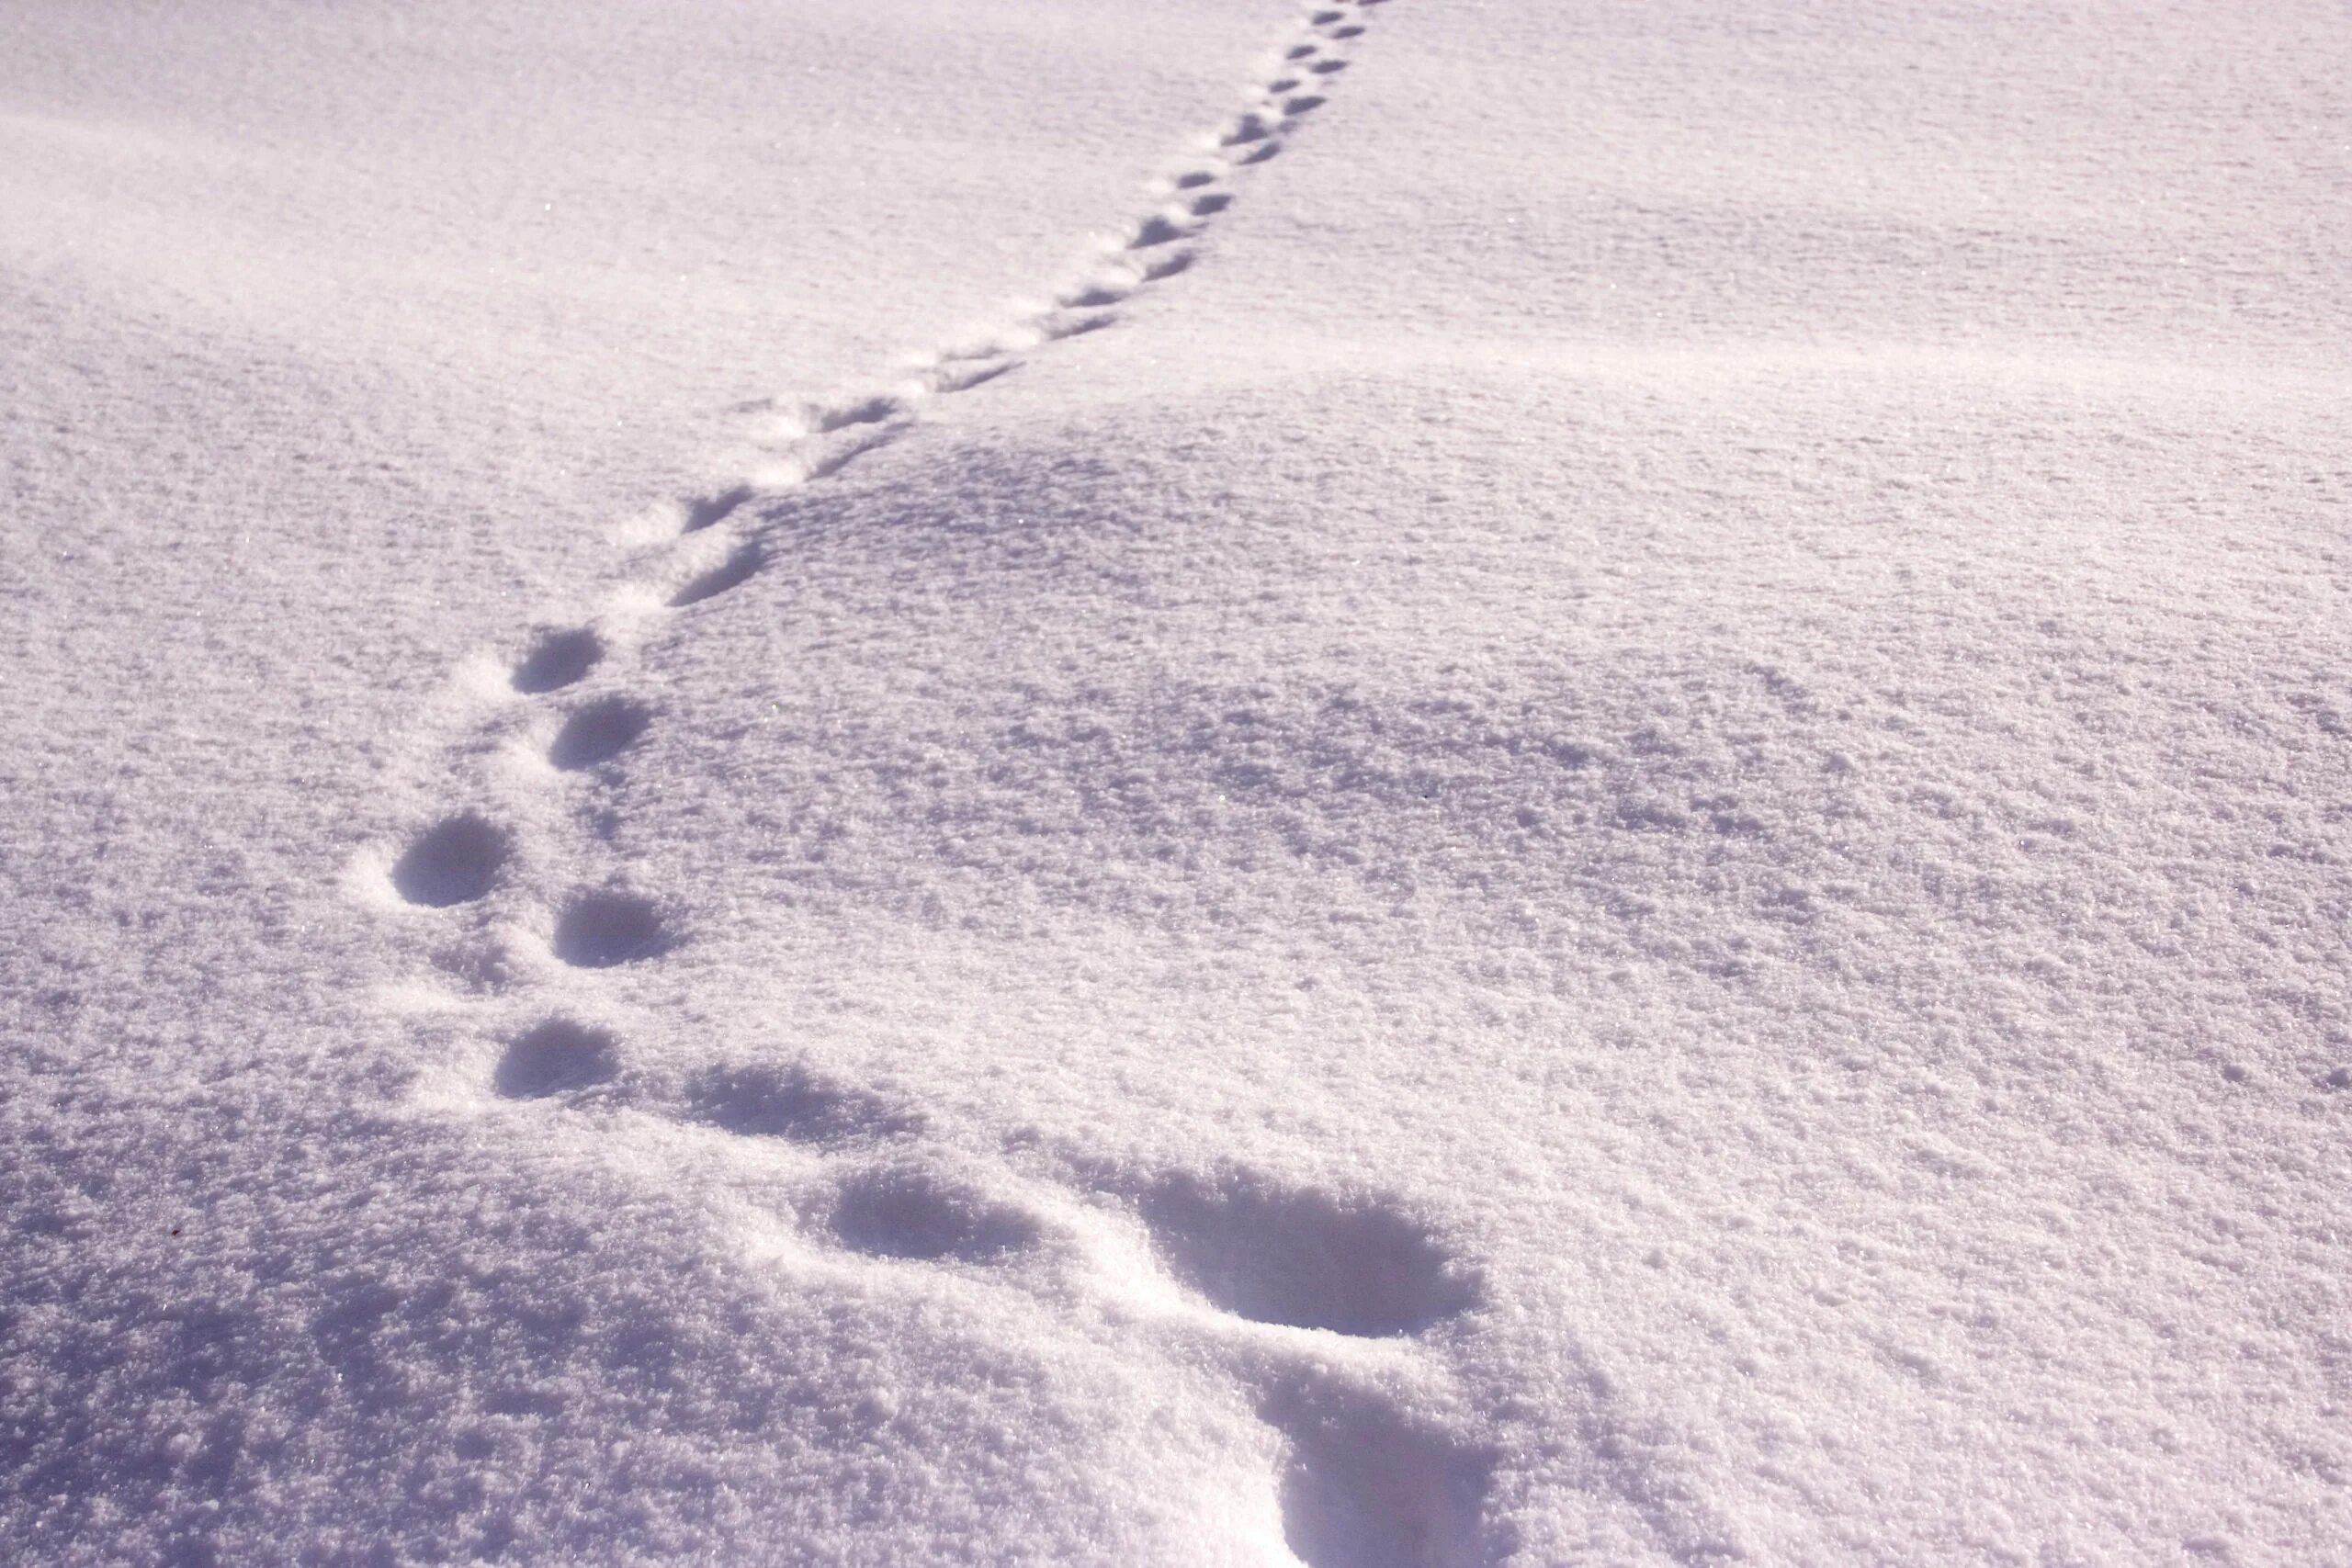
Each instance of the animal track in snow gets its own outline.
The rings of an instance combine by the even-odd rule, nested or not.
[[[688,506],[682,531],[689,533],[699,531],[725,521],[756,495],[755,490],[750,484],[737,484],[717,494],[692,502]]]
[[[1123,1180],[1114,1167],[1063,1191],[1034,1176],[975,1181],[930,1144],[931,1120],[901,1100],[823,1075],[800,1063],[731,1062],[706,1067],[671,1095],[634,1079],[617,1104],[741,1139],[738,1153],[755,1159],[763,1144],[795,1145],[773,1168],[807,1196],[753,1200],[771,1223],[780,1217],[810,1245],[884,1268],[947,1268],[990,1288],[1035,1292],[1039,1307],[1086,1322],[1125,1322],[1138,1302],[1175,1301],[1164,1288],[1136,1291],[1132,1261],[1057,1274],[1033,1262],[1084,1245],[1068,1213],[1133,1213],[1172,1273],[1216,1309],[1168,1319],[1165,1331],[1190,1339],[1187,1364],[1227,1365],[1255,1413],[1283,1441],[1274,1488],[1283,1541],[1305,1568],[1408,1568],[1474,1562],[1495,1452],[1399,1398],[1394,1375],[1427,1380],[1393,1358],[1428,1355],[1412,1336],[1476,1302],[1476,1282],[1405,1210],[1381,1201],[1285,1184],[1250,1169]],[[498,1065],[493,1088],[506,1099],[572,1104],[623,1076],[610,1033],[557,1018],[514,1040]],[[599,1119],[593,1136],[607,1148],[623,1123]],[[1118,1312],[1080,1293],[1120,1292]],[[1363,1346],[1381,1360],[1351,1364],[1350,1346]],[[1288,1343],[1265,1340],[1267,1326],[1303,1337]]]
[[[558,990],[541,1022],[503,1042],[487,1087],[504,1100],[642,1109],[812,1187],[793,1212],[816,1245],[839,1248],[856,1268],[946,1268],[1014,1290],[1094,1236],[1103,1250],[1075,1289],[1122,1292],[1119,1312],[1087,1312],[1088,1323],[1129,1323],[1156,1310],[1159,1334],[1190,1337],[1182,1359],[1227,1365],[1239,1394],[1283,1438],[1286,1456],[1278,1485],[1284,1538],[1309,1568],[1371,1568],[1464,1561],[1471,1551],[1490,1460],[1344,1371],[1432,1355],[1420,1335],[1478,1303],[1479,1281],[1407,1209],[1359,1195],[1286,1186],[1246,1170],[1068,1186],[960,1166],[933,1148],[931,1119],[889,1096],[791,1065],[721,1064],[663,1091],[657,1077],[625,1076],[616,1035],[574,1020],[559,998],[578,978],[536,982]],[[927,399],[989,386],[1044,346],[1111,328],[1137,296],[1198,265],[1207,234],[1237,203],[1249,170],[1278,155],[1350,63],[1345,54],[1372,0],[1314,9],[1235,110],[1200,135],[1151,189],[1150,205],[1058,287],[973,340],[935,350],[887,389],[816,402],[759,401],[770,430],[752,471],[680,504],[670,515],[677,538],[651,566],[632,562],[631,615],[655,599],[684,611],[746,583],[768,562],[760,502],[783,491],[821,482],[920,425]],[[513,842],[485,817],[460,812],[420,834],[392,870],[395,886],[410,902],[443,909],[480,900],[509,873]],[[571,969],[612,968],[656,959],[678,942],[660,902],[608,885],[556,903],[548,946]],[[656,704],[613,692],[570,708],[545,752],[554,770],[582,773],[621,761],[651,728]],[[561,691],[631,654],[638,639],[576,626],[543,631],[507,672],[514,692],[531,698]],[[594,775],[580,814],[588,852],[608,840],[616,767]],[[600,1141],[637,1122],[598,1118]],[[487,969],[485,984],[512,984],[514,970]]]
[[[583,770],[608,761],[638,740],[651,724],[652,709],[643,704],[623,696],[599,698],[572,712],[549,746],[548,760],[556,768],[567,771]]]
[[[711,1068],[695,1078],[686,1093],[687,1112],[695,1119],[741,1136],[779,1138],[827,1147],[919,1134],[926,1127],[923,1116],[867,1090],[833,1082],[800,1067],[751,1066]]]
[[[1016,362],[1007,361],[986,363],[966,369],[944,369],[936,374],[934,389],[941,394],[952,394],[968,390],[1002,377],[1017,367]]]
[[[560,1018],[544,1021],[510,1042],[497,1065],[492,1084],[500,1095],[511,1099],[538,1099],[605,1082],[616,1076],[619,1065],[618,1043],[609,1032]]]
[[[814,434],[828,434],[859,425],[880,423],[906,412],[906,405],[899,398],[888,395],[875,395],[842,405],[819,408],[812,412],[808,423]]]
[[[1244,1174],[1210,1181],[1189,1176],[1164,1180],[1142,1195],[1138,1209],[1175,1275],[1221,1309],[1254,1321],[1366,1337],[1409,1334],[1476,1303],[1476,1283],[1453,1266],[1426,1229],[1384,1203],[1322,1193],[1280,1190]]]
[[[444,818],[415,839],[391,867],[390,877],[397,892],[411,904],[444,908],[480,898],[491,889],[513,849],[510,835],[480,815],[469,812]]]
[[[552,632],[542,637],[514,668],[510,680],[515,691],[528,694],[542,694],[578,682],[605,655],[603,643],[593,631],[582,628]]]
[[[1260,1415],[1285,1438],[1289,1454],[1279,1495],[1285,1541],[1306,1568],[1415,1568],[1469,1561],[1475,1553],[1478,1526],[1495,1456],[1405,1412],[1379,1394],[1302,1381],[1272,1393],[1261,1405]]]
[[[579,894],[564,906],[554,925],[552,946],[557,957],[576,967],[611,967],[651,958],[674,945],[658,908],[652,901],[634,895],[608,892]]]
[[[837,1188],[829,1222],[834,1236],[852,1250],[880,1258],[928,1261],[985,1262],[1037,1243],[1043,1232],[1035,1217],[916,1164],[872,1167],[854,1173]]]
[[[674,592],[668,604],[674,608],[683,608],[701,603],[737,587],[755,575],[763,563],[762,550],[755,545],[745,545],[739,547],[718,565],[691,579]]]

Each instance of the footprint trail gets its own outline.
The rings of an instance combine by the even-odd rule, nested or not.
[[[519,1018],[478,1076],[478,1100],[574,1128],[583,1158],[684,1141],[760,1179],[731,1200],[741,1229],[860,1269],[931,1271],[1056,1315],[1073,1335],[1118,1325],[1174,1368],[1216,1368],[1232,1397],[1278,1435],[1281,1470],[1266,1479],[1275,1556],[1315,1568],[1381,1568],[1476,1562],[1491,1455],[1460,1413],[1442,1346],[1483,1304],[1483,1281],[1428,1222],[1388,1195],[1297,1188],[1246,1168],[1136,1173],[1077,1151],[1046,1159],[1024,1146],[987,1162],[956,1153],[924,1109],[789,1061],[726,1062],[674,1082],[630,1057],[625,977],[692,942],[660,899],[634,889],[613,849],[616,788],[632,753],[673,709],[632,686],[638,649],[666,622],[727,615],[727,597],[771,565],[758,525],[764,503],[824,482],[919,425],[931,400],[985,389],[1051,346],[1114,328],[1138,296],[1184,276],[1256,167],[1282,154],[1339,85],[1379,0],[1317,6],[1292,26],[1234,110],[1191,140],[1125,227],[1095,243],[1062,283],[989,326],[913,355],[889,381],[817,400],[769,400],[741,409],[762,431],[737,477],[664,509],[595,615],[541,625],[492,678],[506,704],[441,750],[471,804],[447,807],[377,860],[394,902],[464,926],[471,954],[444,964],[481,979],[484,1018]],[[562,790],[577,818],[569,863],[606,864],[600,879],[564,889],[537,886],[531,867],[553,859],[513,825],[548,814],[479,803],[520,789]],[[537,737],[537,768],[481,768],[501,738]],[[543,942],[542,962],[510,963],[514,942]]]

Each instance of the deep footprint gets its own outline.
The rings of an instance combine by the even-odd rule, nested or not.
[[[510,835],[476,813],[464,813],[443,819],[420,836],[392,866],[390,876],[396,891],[411,904],[443,908],[480,898],[491,889],[512,850]]]
[[[1285,1542],[1306,1568],[1421,1568],[1478,1561],[1478,1525],[1494,1463],[1494,1455],[1465,1446],[1369,1394],[1293,1389],[1269,1399],[1261,1414],[1289,1439],[1289,1456],[1280,1492]]]
[[[653,713],[645,705],[622,697],[607,697],[587,705],[571,716],[553,740],[548,759],[557,768],[569,771],[583,769],[605,761],[639,739],[650,726]]]
[[[510,1043],[498,1064],[493,1081],[498,1093],[511,1099],[541,1098],[608,1081],[618,1072],[619,1055],[617,1041],[609,1032],[560,1018],[542,1022]]]
[[[546,634],[513,670],[510,682],[516,691],[526,694],[541,694],[566,687],[581,680],[604,655],[603,644],[594,632],[582,628]]]
[[[688,1111],[697,1119],[739,1135],[778,1138],[823,1146],[837,1146],[875,1139],[909,1136],[920,1133],[926,1123],[921,1113],[872,1092],[823,1078],[800,1066],[754,1066],[710,1068],[695,1079],[686,1091]]]
[[[1246,1171],[1211,1181],[1184,1176],[1165,1180],[1141,1196],[1140,1213],[1173,1272],[1218,1308],[1254,1321],[1369,1337],[1413,1333],[1476,1303],[1476,1281],[1452,1263],[1423,1225],[1377,1202],[1319,1191],[1283,1190]]]
[[[564,963],[582,967],[611,967],[651,957],[673,945],[658,908],[650,900],[627,894],[592,893],[576,897],[559,916],[553,934],[553,951]]]
[[[1040,1230],[1032,1216],[916,1166],[893,1166],[867,1169],[846,1179],[837,1192],[831,1218],[832,1231],[844,1246],[871,1256],[906,1260],[984,1262],[1036,1243]]]

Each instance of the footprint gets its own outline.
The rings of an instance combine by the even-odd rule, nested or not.
[[[1210,217],[1222,212],[1230,207],[1234,198],[1229,193],[1215,193],[1199,197],[1192,202],[1190,209],[1194,217]]]
[[[832,477],[867,456],[893,444],[903,432],[904,426],[870,431],[835,446],[833,450],[821,455],[809,464],[806,471],[807,479],[813,480]]]
[[[682,532],[696,532],[724,521],[750,501],[755,492],[751,486],[739,484],[722,492],[696,500],[690,504]]]
[[[874,1139],[910,1136],[923,1131],[926,1118],[874,1092],[821,1078],[798,1065],[782,1067],[756,1066],[710,1068],[692,1081],[686,1094],[688,1111],[695,1118],[739,1135],[778,1138],[822,1146],[836,1146]]]
[[[1288,1439],[1287,1465],[1280,1490],[1283,1526],[1288,1547],[1307,1568],[1423,1568],[1476,1561],[1479,1522],[1496,1456],[1464,1443],[1368,1391],[1300,1385],[1266,1399],[1260,1414]]]
[[[1268,140],[1273,133],[1273,126],[1261,114],[1251,112],[1242,116],[1228,128],[1218,141],[1221,147],[1249,146]]]
[[[512,851],[511,836],[481,816],[469,812],[444,818],[417,838],[392,866],[390,876],[396,891],[411,904],[441,908],[477,899],[489,891]]]
[[[1377,1201],[1321,1191],[1283,1190],[1251,1173],[1238,1171],[1213,1180],[1186,1176],[1166,1179],[1142,1194],[1138,1208],[1161,1253],[1177,1277],[1222,1310],[1255,1321],[1365,1337],[1410,1334],[1476,1303],[1476,1278],[1452,1262],[1422,1224]]]
[[[1036,1243],[1041,1232],[1034,1217],[967,1186],[911,1164],[869,1168],[846,1179],[838,1189],[830,1218],[834,1236],[850,1248],[875,1257],[927,1261],[949,1258],[980,1263]]]
[[[1164,215],[1156,215],[1140,223],[1125,247],[1130,251],[1139,251],[1170,243],[1187,237],[1186,231]]]
[[[1351,25],[1332,29],[1328,36],[1335,39],[1345,40],[1360,37],[1365,29],[1360,25]]]
[[[1328,100],[1321,96],[1307,95],[1287,98],[1282,105],[1282,111],[1285,117],[1295,117],[1308,113],[1323,106]]]
[[[1114,324],[1118,318],[1113,314],[1099,312],[1049,319],[1039,325],[1040,333],[1048,341],[1062,341],[1101,330]]]
[[[966,391],[985,384],[1007,374],[1016,367],[1016,362],[1008,360],[1000,363],[983,364],[972,369],[938,373],[934,381],[935,390],[942,394],[953,394]]]
[[[560,1018],[542,1022],[509,1043],[496,1068],[493,1082],[498,1094],[512,1099],[543,1098],[611,1080],[619,1069],[618,1043],[610,1032]]]
[[[755,545],[746,545],[736,551],[718,566],[693,579],[677,590],[669,602],[673,608],[687,607],[716,596],[740,585],[756,573],[762,564],[762,553]]]
[[[1180,191],[1196,189],[1215,183],[1217,177],[1214,172],[1203,170],[1193,170],[1176,177],[1170,182],[1173,188]]]
[[[1057,302],[1067,308],[1087,310],[1101,309],[1120,303],[1129,296],[1126,289],[1098,284],[1086,286],[1062,297]]]
[[[512,671],[511,683],[515,691],[535,694],[553,691],[577,682],[605,654],[604,645],[593,631],[581,628],[552,632],[542,637]]]
[[[1348,69],[1350,62],[1343,60],[1322,60],[1306,67],[1313,73],[1329,76]]]
[[[578,967],[612,967],[653,956],[674,945],[657,908],[650,899],[622,893],[594,892],[576,896],[560,912],[553,931],[553,951],[561,961]]]
[[[1302,43],[1288,50],[1283,56],[1284,60],[1295,62],[1308,59],[1317,53],[1317,46],[1311,43]]]
[[[829,434],[857,425],[882,423],[905,411],[901,400],[888,394],[878,394],[842,405],[815,409],[812,413],[811,427],[817,434]]]
[[[605,762],[641,737],[651,723],[652,712],[647,705],[617,695],[592,702],[572,714],[554,739],[548,754],[550,763],[560,770],[576,771]]]
[[[1195,259],[1194,254],[1188,250],[1168,254],[1149,264],[1142,274],[1146,282],[1157,282],[1189,270]]]

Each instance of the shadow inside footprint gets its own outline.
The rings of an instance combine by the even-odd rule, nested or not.
[[[752,499],[755,492],[750,485],[737,485],[722,492],[693,501],[688,509],[683,531],[692,533],[709,527],[726,519]]]
[[[541,1098],[611,1080],[618,1070],[618,1043],[609,1032],[562,1019],[544,1021],[508,1043],[492,1079],[498,1094],[514,1099]]]
[[[681,608],[700,603],[738,586],[754,575],[762,564],[761,553],[755,546],[747,546],[738,550],[718,566],[688,581],[675,592],[670,601],[671,606]]]
[[[464,813],[443,819],[416,839],[393,865],[390,875],[396,890],[408,903],[441,908],[478,898],[489,891],[512,850],[508,833],[475,813]]]
[[[1173,243],[1185,237],[1185,231],[1165,216],[1156,215],[1139,223],[1127,244],[1127,250],[1136,251],[1154,248]]]
[[[1423,1225],[1376,1201],[1320,1191],[1282,1190],[1248,1172],[1215,1180],[1178,1176],[1144,1193],[1139,1210],[1164,1258],[1180,1279],[1221,1309],[1255,1321],[1369,1337],[1411,1333],[1475,1303],[1475,1281],[1452,1264]]]
[[[603,644],[593,631],[582,628],[548,633],[537,642],[511,673],[511,683],[517,692],[535,694],[553,691],[577,682],[604,655]]]
[[[1036,1222],[1028,1214],[916,1166],[874,1168],[853,1176],[839,1189],[831,1216],[831,1230],[845,1246],[871,1256],[910,1260],[955,1259],[978,1263],[1034,1244],[1040,1235]]]
[[[626,894],[591,893],[576,897],[559,915],[553,935],[553,952],[565,963],[581,967],[610,967],[656,955],[673,943],[657,907],[648,899]]]
[[[1479,1521],[1495,1460],[1492,1454],[1467,1447],[1372,1395],[1294,1391],[1269,1400],[1261,1414],[1289,1439],[1289,1461],[1280,1491],[1283,1531],[1290,1549],[1307,1568],[1421,1568],[1476,1561]]]
[[[571,716],[549,746],[548,760],[556,768],[569,771],[586,768],[605,761],[639,739],[650,726],[652,713],[645,705],[622,697],[607,697],[585,705]]]
[[[1274,130],[1264,116],[1252,112],[1243,116],[1229,128],[1219,140],[1219,146],[1237,147],[1252,145],[1269,140]]]
[[[810,423],[818,434],[828,434],[857,425],[882,423],[903,412],[903,405],[899,399],[888,394],[878,394],[844,404],[816,410]]]
[[[713,1068],[697,1077],[687,1089],[688,1110],[695,1118],[740,1135],[775,1137],[821,1145],[837,1145],[870,1138],[906,1136],[921,1132],[925,1122],[922,1114],[866,1090],[829,1081],[797,1065],[781,1067],[760,1066]]]

